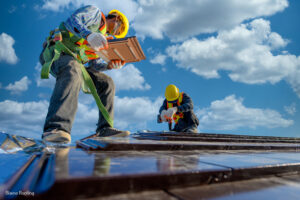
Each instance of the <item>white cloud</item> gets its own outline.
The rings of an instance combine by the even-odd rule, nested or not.
[[[132,64],[126,64],[122,69],[105,71],[105,73],[111,77],[113,79],[116,86],[116,90],[147,90],[151,88],[151,86],[147,83],[145,81],[144,77],[143,77],[141,72]],[[38,62],[35,68],[36,70],[35,78],[36,76],[36,82],[38,87],[47,87],[54,88],[55,82],[56,82],[55,78],[51,75],[49,75],[49,79],[40,79],[41,64],[39,63]]]
[[[2,61],[6,62],[10,64],[16,64],[18,60],[14,49],[13,46],[15,42],[15,40],[9,35],[5,33],[2,33],[0,36],[0,62]]]
[[[43,127],[48,108],[49,102],[44,100],[43,101],[21,102],[6,100],[0,103],[0,130],[11,134],[22,135],[28,137],[40,139],[43,131]],[[116,128],[134,131],[137,129],[147,129],[147,123],[156,120],[156,116],[163,101],[163,97],[159,97],[152,101],[147,97],[138,97],[134,98],[126,97],[122,98],[115,96],[115,109],[114,113],[115,117],[114,122]],[[92,96],[81,93],[79,99],[78,108],[72,130],[72,135],[83,135],[87,136],[95,132],[96,126],[98,119],[98,109]]]
[[[296,113],[296,103],[295,102],[293,103],[292,104],[288,106],[284,106],[284,109],[288,114],[293,115]]]
[[[141,6],[133,24],[133,26],[139,36],[144,37],[148,36],[157,39],[162,39],[165,35],[174,40],[181,40],[204,33],[210,33],[222,30],[230,29],[248,19],[251,19],[263,16],[269,16],[284,10],[288,5],[288,0],[272,0],[256,1],[216,0],[211,0],[207,1],[203,0],[188,0],[184,1],[178,0],[138,0],[140,6]]]
[[[158,53],[155,57],[150,60],[151,63],[153,64],[157,64],[164,65],[166,60],[167,56],[160,53]]]
[[[164,99],[162,97],[158,97],[156,100],[152,101],[149,98],[145,97],[140,97],[132,98],[126,97],[122,98],[116,97],[115,102],[115,126],[120,128],[123,129],[131,128],[130,129],[136,128],[141,129],[146,129],[147,127],[147,122],[149,122],[155,120],[159,110],[160,106],[161,106]]]
[[[50,99],[51,95],[50,97],[51,94],[47,93],[39,93],[38,96],[39,98],[44,99]]]
[[[233,130],[247,127],[251,128],[264,127],[270,128],[281,127],[287,127],[293,124],[293,120],[284,119],[277,111],[268,109],[248,108],[243,105],[243,100],[231,95],[222,100],[218,100],[211,103],[210,107],[199,110],[196,112],[199,118],[201,129],[222,130]],[[0,131],[23,136],[40,139],[43,129],[44,122],[48,108],[48,101],[26,102],[19,102],[8,100],[0,102]],[[156,116],[164,98],[159,97],[152,101],[147,97],[137,97],[133,98],[127,97],[115,97],[115,117],[114,122],[116,128],[134,131],[137,129],[147,129],[147,124],[156,120]],[[91,95],[80,96],[78,109],[72,131],[73,136],[83,135],[87,136],[95,131],[98,118],[98,110]]]
[[[137,129],[147,129],[147,123],[151,121],[156,120],[156,116],[161,105],[163,101],[163,97],[159,97],[152,102],[148,97],[134,97],[136,98],[126,97],[121,98],[116,95],[114,105],[114,127],[121,129],[134,131]],[[77,114],[72,131],[72,133],[77,135],[88,134],[94,133],[98,119],[98,109],[95,105],[94,101],[90,95],[86,95],[80,97]]]
[[[78,1],[66,0],[44,0],[43,3],[44,3],[41,7],[41,8],[46,10],[57,11],[55,12],[61,11],[66,8],[69,8],[71,4],[75,4],[76,6],[77,2]]]
[[[286,45],[288,41],[283,39],[279,34],[273,32],[271,33],[270,34],[268,39],[269,45],[270,45],[272,49],[274,49],[286,46]]]
[[[78,108],[73,126],[72,130],[72,134],[75,135],[83,135],[87,136],[91,134],[95,133],[96,127],[96,125],[98,121],[98,109],[95,103],[91,104],[84,104],[79,102],[78,104]],[[88,96],[92,98],[92,96],[90,95],[84,95]]]
[[[42,131],[43,122],[44,122],[48,107],[48,101],[28,102],[19,102],[8,100],[4,100],[6,101],[0,102],[0,130],[8,133],[30,137],[39,138],[41,137]]]
[[[13,94],[21,94],[23,92],[28,90],[28,86],[31,82],[28,78],[27,76],[26,76],[21,79],[22,80],[17,81],[13,84],[10,83],[9,85],[5,87],[5,89],[10,91],[12,95]]]
[[[121,0],[123,1],[115,0],[100,0],[102,1],[94,0],[44,0],[43,4],[40,8],[47,10],[50,10],[56,12],[63,12],[65,8],[66,9],[75,9],[85,5],[94,5],[98,7],[100,9],[106,14],[111,10],[113,9],[117,9],[124,13],[127,17],[129,21],[133,20],[136,14],[138,9],[138,5],[135,1],[131,0]]]
[[[151,86],[147,83],[145,83],[145,79],[144,78],[141,74],[143,74],[132,64],[126,64],[122,69],[116,70],[105,71],[105,73],[111,77],[112,77],[116,86],[116,90],[147,90],[151,88]]]
[[[6,100],[0,103],[0,131],[3,131],[12,134],[20,135],[32,138],[40,139],[43,132],[43,128],[48,109],[49,102],[44,100],[43,101],[21,102]],[[92,96],[90,95],[81,94],[75,121],[73,125],[72,134],[75,135],[85,135],[87,136],[93,132],[96,128],[96,124],[98,117],[98,110]]]
[[[286,53],[277,55],[273,54],[273,50],[284,47],[289,42],[270,30],[270,22],[262,19],[257,19],[249,23],[240,25],[231,30],[220,31],[216,37],[210,37],[204,40],[200,40],[193,38],[182,43],[170,46],[166,50],[169,56],[176,62],[178,67],[184,68],[206,78],[219,78],[218,71],[225,70],[229,72],[229,76],[232,80],[249,84],[260,84],[268,82],[274,84],[284,79],[291,84],[295,92],[300,96],[300,83],[299,79],[300,69],[300,57]]]
[[[258,127],[276,128],[277,127],[286,127],[290,126],[294,123],[293,120],[285,119],[278,112],[274,110],[269,109],[249,108],[243,105],[243,98],[236,98],[235,95],[231,95],[224,98],[226,99],[213,101],[210,106],[210,107],[198,110],[196,115],[199,117],[200,125],[200,129],[225,130],[234,130],[240,128],[249,128],[254,129]]]
[[[104,0],[100,1],[92,0],[45,0],[40,8],[57,12],[66,9],[75,9],[85,5],[94,5],[100,8],[106,13],[113,9],[119,9],[128,17],[129,21],[133,21],[132,27],[134,28],[138,36],[143,37],[147,36],[158,39],[162,39],[165,35],[174,40],[180,40],[203,33],[210,33],[221,30],[229,29],[248,19],[251,19],[263,16],[269,16],[284,10],[288,5],[288,0],[272,0],[258,1],[212,0],[208,1],[198,0],[188,0],[184,1],[178,0],[125,0],[121,1],[115,0]]]
[[[292,63],[294,68],[294,70],[291,70],[291,71],[285,79],[288,83],[290,83],[294,91],[298,96],[300,99],[300,78],[299,80],[300,74],[300,56],[297,57],[297,59],[294,55],[293,58],[294,63]],[[289,64],[288,62],[287,64]]]

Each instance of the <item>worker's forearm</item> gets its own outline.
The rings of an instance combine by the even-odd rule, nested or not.
[[[165,99],[162,106],[161,106],[159,110],[159,114],[161,114],[162,110],[166,110],[167,108],[166,104],[166,100]]]

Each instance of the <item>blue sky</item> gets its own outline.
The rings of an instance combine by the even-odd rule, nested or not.
[[[138,130],[167,130],[167,124],[156,124],[156,116],[162,103],[165,87],[172,83],[191,96],[194,102],[194,109],[200,121],[199,132],[282,136],[300,136],[300,60],[299,37],[300,25],[297,21],[300,17],[300,2],[295,0],[238,1],[230,0],[189,0],[185,1],[175,0],[124,0],[120,1],[112,0],[95,1],[91,0],[28,0],[23,1],[13,0],[1,2],[0,59],[0,131],[36,138],[40,137],[55,79],[39,80],[39,71],[41,67],[38,61],[42,43],[51,29],[55,28],[75,10],[83,5],[94,4],[106,14],[112,9],[119,9],[130,19],[130,30],[128,36],[137,35],[147,59],[139,63],[127,64],[120,70],[114,70],[107,72],[114,80],[117,88],[115,103],[115,127],[125,129],[134,132]],[[73,138],[84,137],[94,132],[98,116],[98,111],[92,97],[81,93],[79,97],[79,104],[75,122],[72,131]]]

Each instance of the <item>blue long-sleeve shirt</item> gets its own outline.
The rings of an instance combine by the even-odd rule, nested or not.
[[[90,5],[77,9],[64,23],[65,27],[75,35],[78,37],[82,38],[87,39],[87,36],[92,33],[91,27],[100,27],[102,18],[100,13],[102,13],[100,9],[94,6]],[[101,58],[99,59],[92,60],[87,63],[87,67],[92,67],[100,71],[104,71],[107,70],[107,63],[104,63],[104,62]]]
[[[80,8],[73,13],[64,23],[67,29],[73,33],[75,35],[81,38],[82,38],[86,39],[88,35],[92,33],[92,32],[89,27],[96,26],[100,26],[102,18],[101,17],[101,10],[98,8],[94,6],[90,5]]]

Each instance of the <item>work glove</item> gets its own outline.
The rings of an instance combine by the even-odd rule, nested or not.
[[[167,110],[166,112],[166,110],[162,110],[160,117],[162,121],[163,122],[167,122],[167,119],[165,118]]]
[[[125,63],[125,61],[119,60],[111,60],[108,64],[108,69],[119,69],[123,67]]]
[[[177,111],[178,110],[177,107],[171,107],[173,108],[169,108],[166,113],[167,117],[172,119],[173,116]]]
[[[100,51],[99,50],[108,48],[108,43],[106,38],[103,34],[99,33],[91,33],[89,36],[88,34],[87,41],[92,48],[96,51]]]

